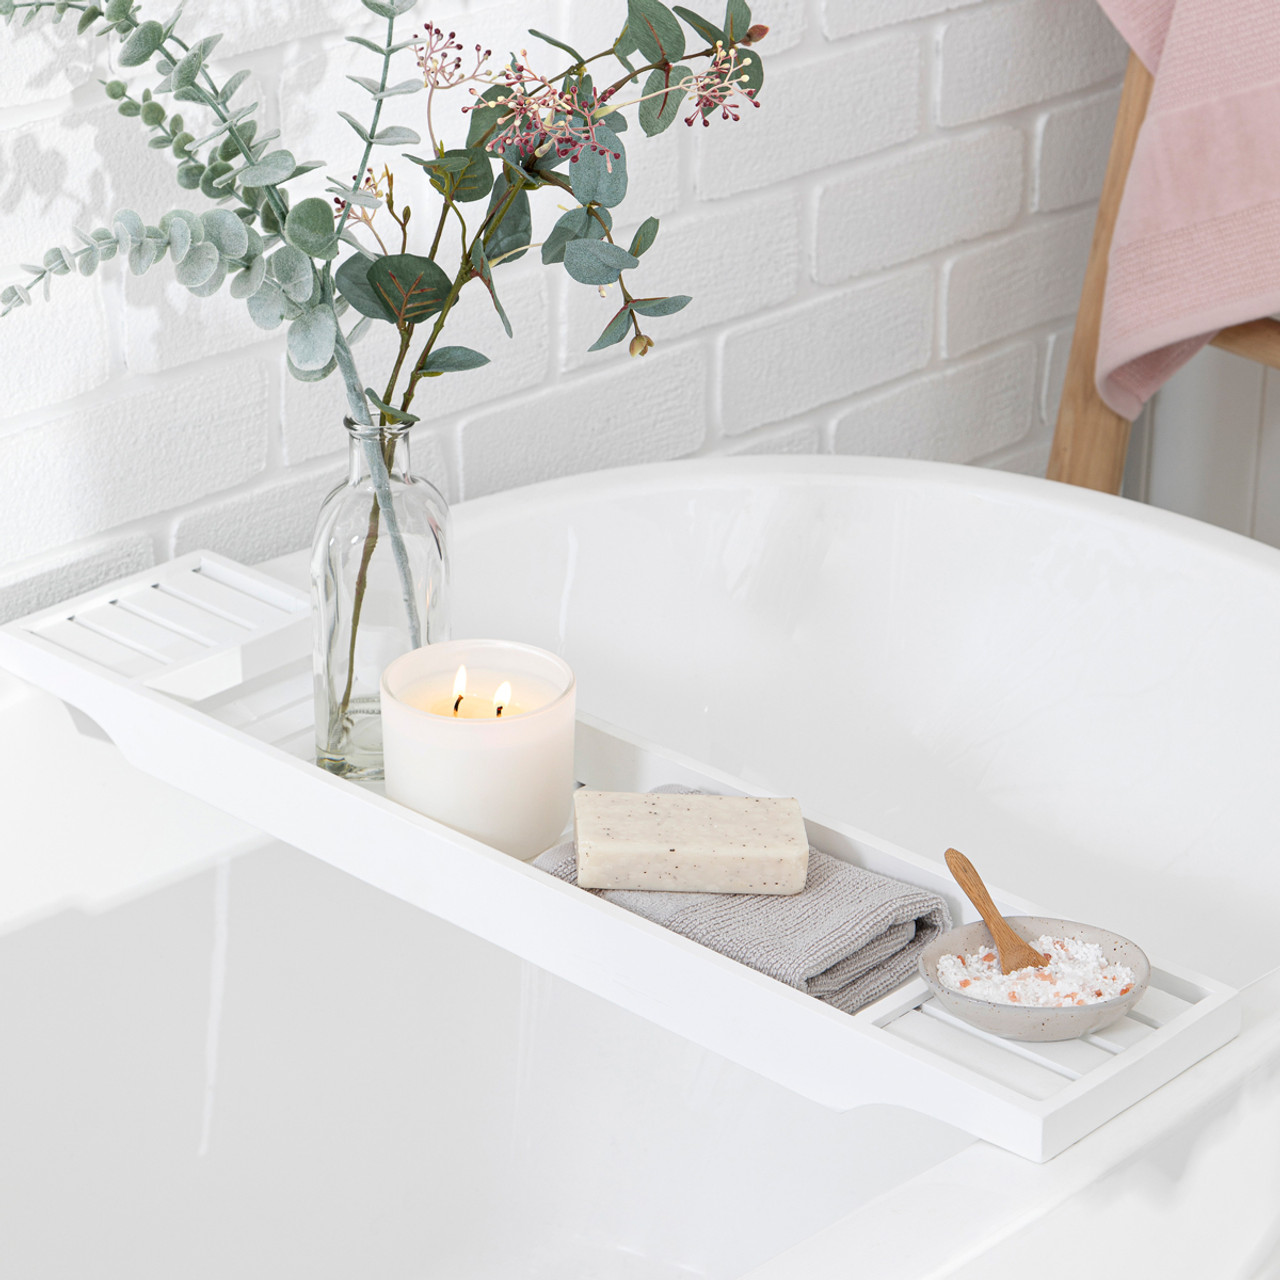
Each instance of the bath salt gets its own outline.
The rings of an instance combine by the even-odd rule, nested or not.
[[[1129,993],[1135,976],[1129,967],[1106,959],[1099,944],[1043,935],[1031,945],[1050,957],[1048,965],[1026,968],[1003,975],[995,946],[966,955],[944,955],[938,961],[938,977],[943,986],[971,997],[995,1003],[1013,1003],[1036,1007],[1059,1007],[1094,1004]]]

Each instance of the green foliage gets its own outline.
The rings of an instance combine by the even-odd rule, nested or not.
[[[329,260],[336,257],[338,252],[338,241],[335,233],[333,207],[320,197],[312,197],[302,201],[289,211],[284,227],[284,236],[287,242],[311,257]]]
[[[712,47],[718,42],[727,45],[728,41],[723,30],[707,19],[689,9],[676,5],[673,11]]]
[[[441,311],[453,283],[440,267],[429,258],[411,254],[398,254],[375,258],[368,270],[368,283],[389,309],[398,328],[418,323]]]
[[[606,242],[587,239],[579,239],[570,242],[565,248],[564,265],[569,275],[581,283],[599,286],[616,282],[622,270],[634,268],[639,265],[638,260],[619,246]]]
[[[728,43],[735,44],[743,40],[746,36],[751,24],[751,12],[745,0],[728,0],[724,25],[725,36]]]
[[[79,247],[53,246],[33,268],[30,281],[0,289],[0,314],[31,303],[32,287],[69,274],[89,275],[119,253],[137,275],[170,257],[175,278],[196,296],[209,296],[226,285],[264,330],[287,326],[287,365],[293,377],[316,382],[341,369],[354,416],[367,422],[369,405],[387,421],[417,421],[406,409],[417,380],[481,367],[489,358],[467,347],[433,345],[462,287],[474,278],[484,285],[509,337],[513,330],[494,287],[493,266],[525,255],[533,238],[530,190],[554,184],[579,202],[560,217],[541,248],[544,263],[562,263],[570,277],[592,287],[616,283],[656,241],[658,219],[643,220],[627,250],[613,243],[611,213],[627,195],[626,116],[611,100],[598,104],[586,68],[605,54],[588,58],[570,43],[535,29],[531,34],[573,61],[553,78],[564,90],[575,84],[586,112],[593,109],[594,146],[573,150],[572,162],[553,141],[565,124],[563,116],[513,118],[506,84],[491,84],[468,111],[465,146],[448,149],[448,133],[428,157],[407,157],[423,169],[444,205],[429,257],[407,252],[374,256],[358,225],[379,215],[396,221],[393,244],[408,240],[410,210],[385,190],[329,179],[328,198],[290,199],[284,186],[317,167],[258,131],[257,104],[230,106],[249,73],[240,70],[220,86],[209,69],[219,35],[184,42],[173,36],[183,3],[166,23],[140,18],[132,0],[100,0],[83,8],[77,30],[114,38],[120,68],[154,67],[160,81],[134,99],[121,79],[103,83],[108,99],[150,131],[147,146],[173,155],[179,187],[200,192],[215,205],[199,213],[170,209],[154,227],[126,208],[106,227],[76,233]],[[637,108],[641,130],[650,137],[668,129],[681,113],[695,69],[686,64],[686,28],[708,44],[739,45],[734,87],[759,89],[764,69],[749,39],[751,16],[747,0],[727,0],[723,29],[693,10],[652,0],[627,0],[627,25],[609,53],[638,81],[628,54],[650,64]],[[417,145],[414,129],[381,122],[385,103],[424,91],[423,75],[394,80],[391,60],[416,42],[395,40],[394,24],[417,0],[361,0],[365,8],[387,22],[382,41],[359,34],[347,39],[380,61],[375,74],[348,77],[368,95],[372,109],[366,121],[341,113],[364,149],[355,171],[364,177],[374,147]],[[393,324],[405,335],[431,317],[441,317],[412,369],[405,405],[396,409],[358,381],[349,348],[375,321]],[[621,343],[633,328],[632,354],[642,354],[653,342],[639,330],[639,317],[665,317],[688,305],[688,296],[633,298],[624,283],[622,305],[591,350]],[[70,0],[22,0],[27,23],[46,10],[58,21],[71,7]],[[453,278],[436,259],[457,252],[443,233],[456,214],[463,251]],[[197,104],[205,114],[191,126],[155,94]],[[344,338],[338,319],[349,307],[361,317]],[[19,12],[16,0],[0,0],[0,17],[10,20]],[[361,249],[335,264],[343,241]],[[532,76],[520,90],[537,95],[541,81]],[[511,136],[490,150],[494,137],[514,126]],[[464,207],[485,200],[484,215]],[[711,50],[699,49],[688,61],[708,58]]]
[[[342,296],[363,316],[395,323],[396,318],[391,308],[368,280],[368,276],[371,260],[358,252],[346,260],[337,270],[334,277],[335,283]]]
[[[587,350],[592,351],[602,350],[623,340],[631,328],[631,316],[629,307],[624,305],[612,319],[595,343]]]
[[[649,298],[633,299],[629,305],[633,312],[648,317],[659,317],[671,315],[683,309],[692,299],[687,294],[661,298]]]
[[[516,261],[525,254],[532,241],[532,215],[528,193],[521,187],[511,198],[506,213],[486,241],[486,251],[490,260]],[[495,180],[489,206],[490,215],[507,200],[511,188],[505,172]]]
[[[477,368],[489,363],[489,358],[481,353],[463,346],[448,346],[435,349],[429,356],[425,366],[425,371],[428,375],[432,374],[465,371]]]
[[[600,208],[594,212],[600,216],[594,216],[591,210],[584,208],[570,209],[559,219],[543,244],[541,252],[543,264],[563,263],[566,247],[571,241],[582,238],[602,239],[612,227],[612,218],[607,209]]]
[[[646,135],[653,136],[661,133],[677,120],[686,92],[683,83],[693,75],[686,65],[656,69],[650,74],[643,89],[643,98],[638,109],[639,122]]]
[[[596,130],[596,136],[603,150],[597,151],[584,150],[571,168],[571,182],[573,193],[581,204],[597,203],[610,208],[617,206],[625,198],[628,182],[625,150],[621,141],[613,131],[601,125]]]
[[[136,27],[124,42],[117,56],[117,61],[120,66],[130,68],[145,65],[162,46],[165,36],[163,26],[157,21],[149,20]]]
[[[628,0],[628,31],[640,53],[649,62],[675,63],[684,55],[686,46],[683,28],[673,12],[658,0]]]
[[[643,255],[652,245],[656,239],[660,224],[656,217],[648,217],[637,230],[634,236],[629,249],[630,253],[637,258]]]
[[[287,335],[287,349],[289,358],[297,369],[307,372],[321,371],[328,365],[334,355],[337,336],[337,321],[332,309],[320,307],[303,313],[290,323]]]

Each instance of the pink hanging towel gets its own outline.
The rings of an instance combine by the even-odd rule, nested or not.
[[[1153,95],[1137,144],[1116,224],[1102,319],[1097,375],[1099,393],[1112,410],[1131,420],[1160,385],[1223,328],[1280,312],[1280,0],[1099,0],[1103,8],[1154,77]]]

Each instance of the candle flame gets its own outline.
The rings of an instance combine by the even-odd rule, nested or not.
[[[467,674],[465,666],[463,665],[458,668],[453,687],[453,696],[456,698],[465,695],[467,683]]]
[[[494,694],[493,699],[496,711],[496,714],[500,716],[506,705],[510,703],[512,696],[512,687],[509,681],[501,684]]]

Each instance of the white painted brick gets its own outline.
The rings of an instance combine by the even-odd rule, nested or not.
[[[707,360],[700,346],[686,346],[634,359],[626,369],[569,380],[507,409],[494,411],[465,423],[461,432],[463,495],[468,498],[549,478],[683,456],[697,450],[705,436]]]
[[[1041,403],[1042,421],[1051,428],[1056,424],[1074,331],[1069,326],[1048,336],[1044,366],[1045,372]]]
[[[1119,100],[1118,91],[1112,91],[1087,100],[1066,105],[1049,112],[1039,121],[1037,132],[1037,160],[1033,208],[1045,211],[1054,211],[1097,199],[1102,189]]]
[[[110,337],[101,281],[67,276],[54,278],[52,299],[47,303],[38,291],[32,295],[34,305],[14,310],[0,322],[0,423],[12,416],[58,404],[105,384],[111,374]]]
[[[267,376],[261,364],[247,360],[218,367],[167,384],[95,401],[91,408],[0,436],[0,476],[12,477],[0,515],[0,546],[13,559],[36,555],[142,517],[173,509],[215,491],[242,483],[264,468],[267,443]]]
[[[915,136],[919,129],[920,49],[917,36],[904,32],[873,39],[845,52],[801,64],[767,68],[758,110],[746,108],[737,124],[716,118],[708,129],[696,128],[697,191],[700,198],[710,199],[760,187],[862,156]]]
[[[348,474],[345,466],[324,466],[261,484],[252,491],[221,499],[182,516],[176,525],[173,554],[178,557],[194,550],[214,551],[249,565],[310,546],[318,511],[325,497]]]
[[[155,563],[152,537],[144,532],[134,532],[60,550],[50,555],[0,567],[0,624],[51,606],[103,584],[147,568]]]
[[[56,26],[45,18],[26,28],[16,21],[0,33],[0,109],[44,101],[63,95],[103,74],[106,65],[104,43],[88,36],[78,37],[75,33],[77,15]]]
[[[776,430],[766,430],[732,442],[728,447],[720,447],[712,451],[735,456],[750,455],[784,455],[811,454],[821,452],[821,431],[817,424],[802,421]]]
[[[465,287],[447,321],[439,345],[465,345],[489,355],[492,363],[480,369],[421,380],[411,409],[429,426],[508,394],[539,386],[548,376],[550,358],[546,268],[538,260],[526,266],[524,261],[498,270],[494,279],[516,336],[509,340],[482,285],[473,281]],[[346,449],[342,421],[348,406],[340,377],[335,373],[321,383],[301,383],[284,373],[283,439],[286,461],[295,463]],[[379,324],[353,350],[364,383],[384,391],[398,348],[397,332],[389,325]],[[415,357],[429,335],[429,326],[422,331],[411,350]]]
[[[1031,428],[1035,406],[1036,349],[1032,343],[1021,343],[1011,349],[919,378],[858,403],[835,420],[834,447],[836,453],[967,462],[1023,439]]]
[[[822,29],[828,39],[837,39],[916,19],[931,16],[978,2],[976,0],[822,0]]]
[[[807,18],[805,0],[768,0],[756,6],[757,11],[753,15],[753,21],[769,26],[769,33],[758,47],[766,60],[802,42],[807,30]],[[704,45],[694,45],[691,37],[690,48],[705,47]]]
[[[1019,129],[998,127],[973,135],[914,147],[857,167],[852,175],[824,186],[819,199],[815,277],[822,283],[833,283],[884,268],[1009,226],[1022,206],[1024,137]]]
[[[722,396],[725,433],[740,434],[758,426],[783,421],[818,405],[834,401],[923,367],[929,359],[932,340],[934,284],[931,270],[918,268],[821,297],[730,333],[725,341]]]
[[[1051,437],[1036,435],[1008,449],[1001,450],[988,457],[974,460],[976,465],[1042,479],[1046,476],[1052,445]]]
[[[945,354],[958,355],[1048,321],[1071,314],[1077,306],[1094,222],[1094,210],[1086,209],[1078,213],[1041,220],[999,240],[962,253],[950,263],[945,276]]]
[[[1006,4],[989,4],[959,14],[948,21],[940,42],[941,70],[939,120],[944,126],[966,123],[1081,90],[1123,72],[1127,55],[1126,46],[1095,0],[1020,0]]]
[[[769,309],[789,300],[798,288],[800,264],[799,200],[793,191],[781,190],[724,207],[716,206],[662,223],[656,243],[644,256],[639,270],[628,273],[628,286],[636,297],[688,294],[694,299],[684,310],[672,316],[644,321],[643,329],[659,343],[673,341],[699,329]],[[568,322],[563,367],[570,368],[629,359],[626,341],[603,352],[588,352],[622,302],[617,289],[610,288],[608,298],[569,279],[558,266],[551,269],[562,276]],[[728,269],[725,262],[730,259],[743,269]]]
[[[249,50],[264,49],[281,43],[341,30],[361,34],[372,16],[358,11],[345,0],[201,0],[200,5],[191,7],[177,32],[190,42],[209,34],[223,33],[224,38],[217,50],[222,59]]]

